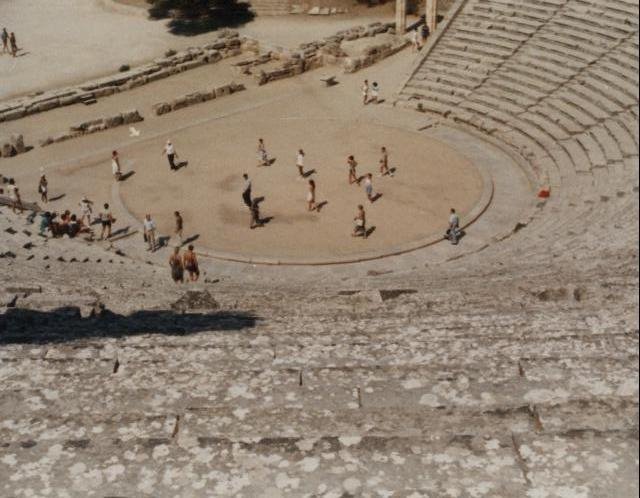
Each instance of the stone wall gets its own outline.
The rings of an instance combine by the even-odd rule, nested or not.
[[[244,85],[233,82],[228,84],[202,91],[191,93],[177,98],[169,102],[161,102],[153,105],[153,109],[156,115],[160,115],[203,102],[208,101],[245,90]]]
[[[75,104],[124,91],[200,66],[213,63],[225,58],[239,55],[244,50],[255,50],[254,41],[240,38],[237,32],[231,31],[225,31],[213,42],[203,46],[190,48],[165,57],[155,59],[154,61],[132,69],[71,87],[43,92],[28,97],[0,103],[0,122],[18,119],[33,114],[68,105]]]
[[[344,60],[343,65],[345,73],[352,73],[374,64],[379,61],[396,53],[403,49],[409,44],[408,40],[403,38],[392,44],[390,43],[373,46],[367,49],[364,55],[357,57],[349,57]]]
[[[360,38],[371,37],[385,33],[395,34],[395,23],[386,23],[376,22],[365,26],[359,26],[339,31],[335,34],[320,40],[300,44],[296,50],[292,52],[282,49],[278,49],[263,55],[260,64],[272,61],[280,61],[279,65],[274,68],[261,70],[255,74],[259,86],[280,79],[296,76],[306,71],[329,64],[336,65],[343,65],[345,72],[353,72],[376,62],[395,53],[409,44],[403,37],[393,44],[385,44],[375,45],[368,49],[366,54],[357,58],[348,58],[340,46],[343,41],[352,41]],[[243,66],[243,72],[250,73],[252,67],[259,64],[253,63]]]
[[[84,122],[78,125],[70,127],[70,130],[45,139],[40,141],[40,146],[44,147],[52,144],[61,142],[84,135],[94,133],[116,127],[141,121],[144,119],[136,109],[128,111],[111,116],[99,118]]]

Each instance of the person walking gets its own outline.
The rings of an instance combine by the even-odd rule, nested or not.
[[[361,90],[363,101],[363,105],[367,105],[369,98],[369,87],[368,80],[364,80]]]
[[[312,211],[317,209],[317,207],[315,197],[315,192],[316,188],[315,181],[311,178],[308,182],[308,188],[307,199],[308,211]]]
[[[300,178],[304,179],[304,160],[305,154],[303,150],[304,149],[299,149],[296,160],[296,165],[299,172],[299,174]]]
[[[359,182],[356,172],[357,163],[353,155],[349,155],[347,159],[347,163],[349,170],[348,178],[348,182],[351,186],[351,184],[355,183],[359,184]]]
[[[189,244],[188,249],[183,256],[183,264],[184,268],[188,273],[190,282],[194,282],[198,280],[200,274],[199,269],[196,253],[194,251],[194,246]]]
[[[365,211],[362,205],[357,205],[357,212],[354,218],[354,229],[352,233],[352,237],[361,236],[365,239],[367,237],[366,230],[366,216]]]
[[[40,178],[38,188],[38,192],[41,196],[41,200],[44,204],[48,203],[48,182],[45,175],[43,174]]]
[[[143,223],[144,238],[148,245],[148,250],[152,252],[156,251],[156,236],[155,238],[156,226],[155,221],[151,218],[150,214],[146,214]]]
[[[93,202],[89,200],[86,196],[83,196],[79,204],[81,212],[80,224],[84,224],[85,216],[87,220],[87,226],[91,226],[91,222],[92,208]]]
[[[379,101],[379,93],[380,89],[377,82],[373,82],[371,89],[371,98],[369,102],[376,103],[376,105]]]
[[[259,209],[259,204],[258,200],[254,199],[251,204],[250,211],[251,215],[250,228],[251,229],[264,226],[264,224],[261,219]]]
[[[16,39],[14,32],[11,32],[9,36],[9,42],[11,50],[11,53],[13,57],[17,57],[16,56],[18,49]]]
[[[120,181],[122,175],[121,170],[121,169],[118,151],[114,150],[112,152],[111,165],[112,163],[112,173],[115,180],[116,181]]]
[[[450,215],[448,224],[448,228],[445,235],[445,238],[448,238],[453,245],[457,245],[460,235],[459,223],[460,223],[459,217],[454,208],[450,208]]]
[[[259,162],[258,166],[268,166],[269,164],[268,154],[267,153],[265,144],[263,139],[261,137],[258,142],[257,150]]]
[[[105,237],[106,232],[106,238],[111,238],[111,231],[113,222],[115,221],[112,215],[109,204],[105,203],[103,206],[103,210],[100,212],[101,232],[100,240],[103,240]]]
[[[174,146],[170,140],[167,141],[163,150],[163,155],[166,155],[170,166],[170,169],[174,171],[178,169],[175,163],[175,160],[178,156]]]
[[[421,47],[421,32],[420,34],[417,27],[415,30],[412,30],[411,35],[412,51],[415,52],[419,51]]]
[[[242,194],[242,199],[245,204],[250,210],[252,206],[251,189],[252,188],[251,181],[246,173],[243,174],[244,184]]]
[[[381,149],[381,156],[379,161],[380,167],[380,176],[388,175],[392,177],[395,175],[390,170],[388,164],[388,153],[386,147],[382,146]]]
[[[183,242],[183,219],[179,211],[175,211],[174,213],[175,227],[174,232],[180,243],[179,245],[181,246]]]
[[[368,173],[365,178],[364,182],[364,186],[365,192],[369,201],[373,203],[375,199],[375,196],[373,192],[372,178],[372,174]]]
[[[169,259],[169,264],[171,271],[171,277],[175,283],[184,283],[184,268],[182,259],[180,255],[180,248],[175,246],[174,250]]]
[[[2,41],[3,49],[3,53],[10,53],[8,44],[9,36],[6,28],[5,26],[0,33],[0,38]]]

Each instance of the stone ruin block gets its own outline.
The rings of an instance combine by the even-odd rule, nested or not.
[[[160,115],[165,114],[171,111],[171,106],[170,104],[165,102],[160,102],[162,103],[158,103],[154,104],[152,108],[156,115]]]
[[[136,109],[126,111],[122,113],[123,120],[123,124],[128,124],[138,122],[143,120],[143,118]]]
[[[306,13],[309,15],[319,15],[320,13],[320,7],[318,6],[314,6]]]
[[[106,128],[110,128],[122,125],[124,121],[122,114],[118,114],[118,115],[106,117],[102,120]]]
[[[224,86],[217,87],[215,90],[216,98],[231,94],[231,89],[230,85],[222,85]]]

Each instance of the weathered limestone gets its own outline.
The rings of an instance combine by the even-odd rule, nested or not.
[[[175,98],[172,102],[161,102],[153,105],[153,109],[156,115],[161,115],[193,105],[242,91],[246,89],[244,85],[233,82],[231,83],[199,92],[195,92]]]
[[[50,91],[0,104],[0,122],[19,119],[25,116],[63,106],[76,104],[86,100],[91,100],[138,87],[163,78],[207,64],[215,63],[224,58],[233,57],[241,54],[244,49],[253,53],[256,49],[256,40],[247,40],[240,38],[237,32],[229,30],[221,33],[216,41],[200,47],[189,48],[170,56],[156,59],[152,62],[132,69],[128,71],[93,80],[74,87]]]
[[[395,16],[396,20],[395,24],[396,28],[396,32],[400,35],[404,34],[406,31],[406,0],[396,0]]]
[[[13,134],[8,137],[0,137],[0,157],[10,157],[26,152],[27,150],[24,143],[23,134]]]
[[[64,141],[84,135],[90,134],[119,126],[138,122],[144,119],[137,110],[133,109],[116,115],[99,118],[81,123],[70,128],[69,132],[63,132],[40,141],[41,147]]]

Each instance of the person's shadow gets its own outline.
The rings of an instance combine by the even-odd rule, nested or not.
[[[329,201],[325,200],[320,202],[316,205],[316,211],[319,212],[320,212],[322,208],[328,204],[328,202]]]
[[[119,181],[125,181],[136,173],[134,172],[136,171],[132,170],[122,175],[121,176]]]
[[[199,238],[199,234],[195,234],[191,236],[182,241],[182,246],[185,246],[193,242]]]
[[[177,171],[188,166],[188,161],[181,161],[177,163],[175,167],[175,171]]]
[[[370,200],[371,203],[373,203],[375,202],[383,196],[383,194],[381,193],[376,193]]]
[[[305,172],[304,172],[302,176],[305,178],[307,178],[312,175],[316,173],[316,170],[314,169],[312,169]]]
[[[371,237],[369,236],[376,230],[376,226],[372,226],[368,229],[367,229],[364,235],[365,238]]]

